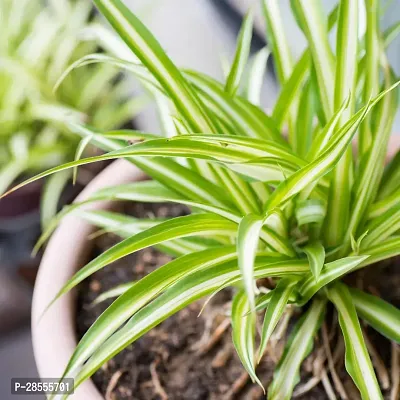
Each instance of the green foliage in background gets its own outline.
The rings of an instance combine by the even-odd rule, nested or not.
[[[93,55],[83,58],[71,69],[92,63],[114,64],[129,71],[155,94],[166,137],[152,133],[129,131],[99,131],[87,124],[70,123],[71,129],[108,153],[102,156],[72,162],[52,169],[26,182],[99,160],[125,158],[150,175],[154,180],[103,189],[85,203],[106,199],[148,202],[175,202],[187,205],[193,210],[191,215],[165,220],[138,220],[119,214],[86,210],[83,203],[67,207],[52,223],[41,239],[42,244],[63,216],[72,212],[106,229],[119,233],[124,240],[91,261],[74,276],[60,292],[59,297],[96,271],[125,256],[149,246],[157,246],[176,258],[143,278],[110,294],[119,296],[96,321],[80,341],[65,371],[66,376],[76,376],[77,386],[88,378],[108,360],[168,317],[199,298],[212,295],[228,286],[237,288],[231,311],[234,346],[243,364],[253,381],[268,387],[268,400],[289,400],[297,383],[302,362],[312,350],[314,341],[329,304],[335,306],[346,346],[345,365],[363,399],[383,399],[360,325],[359,317],[391,340],[400,343],[400,310],[377,297],[349,287],[340,280],[349,273],[400,254],[400,152],[385,169],[386,150],[398,104],[398,81],[386,58],[385,49],[400,31],[399,23],[383,33],[379,29],[379,1],[365,0],[365,9],[359,1],[342,0],[328,17],[322,14],[320,0],[292,0],[291,5],[297,22],[308,42],[308,47],[297,61],[293,58],[288,46],[277,0],[262,0],[267,27],[267,36],[282,89],[272,112],[267,114],[259,105],[260,86],[268,53],[264,48],[249,64],[249,51],[252,34],[252,13],[247,14],[238,41],[237,50],[225,83],[200,73],[177,68],[142,22],[119,0],[93,0],[97,7],[136,56],[138,61]],[[272,334],[289,308],[303,307],[303,315],[295,324],[271,382],[260,382],[255,368],[267,348]],[[270,292],[260,291],[258,278],[271,278],[276,285]],[[256,313],[265,313],[260,339],[256,341]],[[361,33],[357,23],[366,8],[366,31]],[[336,27],[336,41],[333,47],[328,40],[328,32]],[[354,155],[351,146],[356,136],[359,141]],[[126,140],[138,142],[128,146]]]
[[[118,40],[100,24],[99,17],[95,17],[93,5],[90,0],[78,0],[74,1],[62,0],[0,0],[0,193],[3,193],[12,182],[22,175],[31,175],[50,167],[74,159],[75,150],[79,141],[65,126],[65,121],[86,122],[100,129],[120,128],[131,120],[139,104],[137,99],[131,99],[130,86],[126,78],[122,77],[120,71],[114,67],[107,65],[86,66],[73,71],[55,92],[54,87],[62,72],[73,62],[88,54],[107,49],[110,45],[110,40]],[[62,186],[61,181],[69,178],[69,173],[53,178],[52,189]]]

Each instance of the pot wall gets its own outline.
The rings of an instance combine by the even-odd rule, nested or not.
[[[55,302],[42,317],[43,311],[61,288],[74,273],[87,262],[92,246],[91,242],[87,239],[89,234],[94,230],[93,226],[79,218],[70,215],[64,219],[50,239],[42,259],[35,286],[32,308],[32,334],[34,354],[40,377],[57,378],[61,376],[77,344],[75,322],[75,305],[76,293],[72,291],[63,296]],[[87,198],[96,191],[102,188],[144,179],[144,174],[137,168],[125,160],[118,160],[105,169],[81,192],[75,201],[81,201]],[[88,380],[80,386],[70,398],[74,400],[103,400],[102,396],[97,390],[92,381]],[[112,202],[99,202],[89,208],[94,209],[102,209],[111,208]]]

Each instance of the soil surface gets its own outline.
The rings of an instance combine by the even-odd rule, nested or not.
[[[127,399],[132,400],[181,400],[260,399],[265,398],[261,389],[249,381],[232,345],[230,326],[227,314],[232,293],[228,289],[213,299],[202,314],[198,316],[203,304],[200,300],[171,317],[127,348],[103,366],[93,377],[94,383],[107,400]],[[79,289],[77,323],[78,338],[82,336],[99,315],[111,304],[111,299],[93,307],[92,302],[102,293],[120,284],[139,279],[157,267],[169,261],[170,257],[150,248],[124,258],[96,273],[83,283]],[[357,285],[373,293],[378,293],[393,304],[400,307],[400,285],[399,262],[392,262],[390,266],[383,268],[370,268],[367,275],[357,275],[354,279]],[[315,350],[304,363],[301,373],[301,381],[295,390],[294,398],[302,400],[324,400],[329,398],[326,392],[327,385],[324,379],[302,395],[301,391],[312,385],[315,376],[321,372],[320,360],[325,361],[325,354],[323,337],[321,333],[316,340]],[[326,331],[339,378],[349,398],[353,400],[360,398],[344,369],[343,354],[343,342],[338,332],[336,319],[331,311]],[[379,375],[384,385],[390,380],[391,348],[389,341],[365,326],[365,332],[371,343],[371,347],[376,350],[377,364],[381,363]],[[276,339],[257,369],[260,379],[267,387],[272,378],[274,368],[283,348],[285,338],[293,325],[291,321],[282,334],[283,340]],[[127,204],[124,211],[137,217],[156,216],[160,217],[184,215],[188,211],[181,206],[142,204]],[[97,237],[93,256],[97,255],[121,240],[113,234]],[[338,399],[337,389],[329,373],[329,381]],[[390,398],[390,385],[385,392],[386,398]],[[292,321],[297,319],[294,309]],[[386,283],[384,287],[376,285],[382,282]]]

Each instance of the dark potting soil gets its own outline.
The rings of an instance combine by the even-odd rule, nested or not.
[[[227,317],[232,292],[226,290],[215,297],[199,317],[204,301],[198,301],[166,320],[106,363],[92,378],[94,383],[107,400],[127,399],[132,400],[181,400],[260,399],[265,398],[262,389],[250,382],[232,345],[230,326]],[[154,249],[150,248],[124,258],[97,272],[84,282],[79,289],[77,317],[77,326],[78,338],[82,336],[101,313],[112,303],[111,299],[93,307],[92,302],[102,293],[120,284],[139,279],[159,266],[168,262],[170,258]],[[372,292],[381,292],[382,296],[396,305],[400,306],[400,276],[397,264],[384,268],[377,268],[374,273],[380,274],[378,279],[374,276],[363,277],[364,287]],[[187,210],[181,205],[126,204],[124,212],[139,217],[170,217],[187,214]],[[272,378],[274,368],[283,348],[284,340],[277,342],[275,346],[262,361],[257,369],[261,381],[268,385]],[[365,327],[371,342],[386,366],[390,366],[390,343],[372,330]],[[304,363],[299,386],[307,384],[313,376],[312,370],[318,367],[316,360],[318,352],[314,351]],[[357,394],[351,381],[344,369],[344,365],[341,360],[336,366],[340,379],[351,399],[358,399]],[[96,256],[119,241],[118,237],[110,234],[96,238],[94,254]],[[303,395],[295,397],[301,400],[324,400],[329,398],[321,382],[312,389]],[[341,347],[341,339],[335,338],[331,344],[333,353]],[[314,347],[320,349],[319,354],[324,353],[320,334]],[[375,287],[380,282],[386,282],[387,288]]]

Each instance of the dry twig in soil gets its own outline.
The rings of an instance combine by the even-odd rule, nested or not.
[[[158,364],[159,364],[159,359],[156,359],[150,366],[150,371],[155,393],[160,396],[162,400],[168,400],[168,396],[162,386],[156,369]]]
[[[334,360],[332,354],[330,346],[329,337],[327,327],[325,322],[322,327],[322,333],[323,343],[328,362],[329,369],[331,374],[334,385],[342,400],[346,400],[349,398],[336,371],[335,366]]]
[[[392,341],[391,350],[392,354],[391,359],[391,370],[392,384],[392,388],[390,398],[390,400],[398,400],[400,397],[400,347],[397,343],[393,342]]]
[[[229,318],[225,318],[217,327],[213,333],[212,335],[208,336],[205,338],[200,339],[199,344],[200,342],[200,345],[196,345],[193,349],[197,349],[197,353],[201,355],[205,354],[206,353],[212,349],[219,341],[230,325],[230,320]]]
[[[120,378],[126,371],[127,370],[117,370],[112,376],[107,387],[105,397],[106,400],[114,400],[115,398],[112,393],[116,387]]]
[[[379,355],[376,349],[370,340],[365,329],[362,329],[364,338],[369,352],[370,352],[373,364],[377,373],[378,378],[382,388],[386,391],[390,386],[390,380],[388,371],[383,361]]]

